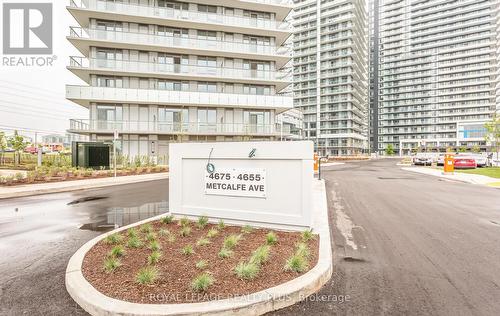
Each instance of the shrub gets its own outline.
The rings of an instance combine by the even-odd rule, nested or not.
[[[203,246],[207,245],[211,243],[209,239],[203,237],[199,239],[198,238],[197,245],[198,246]]]
[[[285,272],[286,271],[292,271],[297,273],[301,273],[307,270],[308,268],[308,260],[303,256],[298,253],[293,254],[289,259],[288,258],[284,267]]]
[[[239,278],[243,280],[251,280],[255,278],[258,274],[260,269],[259,265],[253,262],[240,262],[235,268],[235,273],[238,277]]]
[[[127,243],[127,247],[132,248],[138,248],[142,247],[143,244],[141,240],[136,236],[135,237],[131,237],[129,238]]]
[[[265,262],[269,259],[270,250],[270,246],[268,245],[263,245],[259,247],[253,252],[251,257],[249,261],[252,263],[256,263],[256,264],[260,265]]]
[[[206,227],[208,223],[208,217],[204,216],[200,216],[202,217],[199,217],[197,223],[197,227],[200,229],[202,229]]]
[[[153,230],[153,228],[151,224],[149,223],[147,223],[140,226],[140,228],[141,232],[146,233],[151,233]]]
[[[215,228],[211,228],[207,233],[207,237],[209,238],[213,238],[214,237],[218,234],[218,230]]]
[[[218,256],[218,257],[222,259],[229,258],[233,253],[233,251],[226,248],[223,248],[219,251]]]
[[[178,224],[180,226],[185,227],[190,225],[190,221],[185,215],[183,218],[179,219]]]
[[[163,229],[163,228],[159,230],[158,233],[159,236],[166,236],[170,235],[170,231],[166,229]]]
[[[191,228],[188,226],[182,226],[182,228],[180,230],[180,235],[184,237],[186,237],[190,235],[191,233]]]
[[[166,240],[170,243],[171,243],[175,242],[176,238],[175,235],[171,234],[167,237],[169,238]]]
[[[305,242],[312,240],[313,240],[317,237],[313,234],[312,229],[307,229],[309,230],[304,230],[301,234],[302,241]]]
[[[271,231],[266,236],[266,244],[271,245],[273,245],[277,243],[278,241],[277,237],[275,233]]]
[[[239,235],[233,235],[235,234],[228,236],[224,239],[223,246],[225,248],[229,249],[233,249],[238,243],[241,238],[241,236]]]
[[[109,256],[114,257],[120,257],[124,255],[125,254],[125,250],[122,245],[117,245],[113,247],[109,254]]]
[[[196,263],[196,268],[199,269],[204,269],[208,266],[207,261],[203,260],[201,260]]]
[[[105,242],[109,244],[117,244],[121,242],[122,242],[123,238],[124,237],[117,233],[113,233],[115,234],[108,235],[105,239]]]
[[[310,251],[307,245],[308,244],[302,243],[304,242],[300,242],[296,244],[296,248],[295,253],[306,258],[306,259],[310,257]]]
[[[172,215],[167,215],[169,216],[162,217],[160,221],[161,221],[161,223],[165,224],[169,224],[173,222],[174,218],[174,216]]]
[[[152,252],[148,257],[148,263],[149,265],[153,265],[159,262],[159,260],[161,257],[161,252],[157,251],[152,251]]]
[[[137,237],[138,235],[137,229],[133,228],[131,228],[127,230],[128,237],[132,238],[133,237]]]
[[[184,255],[190,255],[194,253],[194,251],[192,245],[187,245],[181,249],[181,253]]]
[[[142,285],[147,284],[151,284],[158,278],[159,274],[159,272],[157,268],[153,266],[146,266],[148,267],[144,267],[139,270],[136,276],[136,282]]]
[[[191,285],[191,289],[196,292],[203,292],[207,290],[215,281],[215,280],[211,274],[207,273],[204,273],[199,275],[192,281]]]
[[[247,234],[251,233],[253,231],[253,227],[249,225],[245,225],[244,228],[243,226],[241,232]]]
[[[109,273],[114,272],[117,268],[121,266],[121,264],[120,260],[114,257],[107,257],[104,262],[104,268],[105,272]]]
[[[221,219],[220,219],[217,226],[219,230],[223,230],[225,228],[225,224],[223,220]]]
[[[16,181],[20,181],[24,179],[24,174],[20,172],[18,173],[16,173],[15,176],[14,175]]]
[[[159,242],[155,240],[151,241],[148,248],[154,251],[157,251],[161,249]]]
[[[145,240],[149,241],[153,241],[156,240],[156,234],[152,232],[150,232],[145,235]]]

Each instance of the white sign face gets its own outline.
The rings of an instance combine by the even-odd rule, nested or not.
[[[235,196],[253,197],[266,198],[266,169],[248,168],[232,168],[218,169],[217,167],[213,173],[209,173],[205,170],[205,194]]]

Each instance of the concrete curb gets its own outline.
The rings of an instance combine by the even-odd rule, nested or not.
[[[99,241],[111,234],[138,225],[161,218],[164,214],[129,225],[120,228],[97,237],[83,245],[70,259],[66,271],[65,281],[67,290],[71,297],[86,311],[92,315],[125,315],[129,316],[172,315],[259,315],[289,306],[304,299],[308,296],[316,292],[330,279],[332,272],[332,257],[330,233],[328,222],[328,216],[325,184],[323,180],[314,182],[313,199],[314,209],[313,228],[320,236],[319,254],[318,263],[310,271],[299,277],[283,284],[255,293],[240,297],[200,303],[166,304],[142,304],[126,302],[108,297],[99,292],[84,278],[81,269],[85,254]]]
[[[0,194],[0,200],[5,199],[30,196],[66,192],[107,187],[112,186],[159,180],[168,178],[168,172],[161,172],[163,173],[158,173],[142,175],[122,176],[114,178],[85,179],[59,182],[55,182],[43,184],[35,184],[25,185],[3,188]]]
[[[484,185],[488,186],[491,183],[495,183],[497,179],[481,175],[473,174],[466,174],[458,172],[450,174],[445,174],[441,171],[437,170],[430,170],[425,168],[419,167],[410,167],[408,168],[402,168],[402,170],[421,174],[440,178],[458,182],[477,185]]]

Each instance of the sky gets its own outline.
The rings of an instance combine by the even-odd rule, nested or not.
[[[5,56],[0,49],[0,130],[11,132],[16,128],[25,131],[22,133],[33,138],[33,131],[38,130],[38,135],[58,133],[64,133],[69,127],[69,118],[88,119],[88,113],[86,109],[65,99],[65,84],[86,84],[65,68],[69,63],[69,56],[82,56],[65,38],[69,33],[69,26],[77,26],[76,22],[66,8],[70,0],[0,0],[1,11],[4,3],[20,3],[24,2],[33,3],[37,2],[53,4],[53,53],[57,58],[52,67],[25,67],[19,66],[13,67],[3,66],[1,60]],[[0,47],[3,42],[3,23],[0,23]]]

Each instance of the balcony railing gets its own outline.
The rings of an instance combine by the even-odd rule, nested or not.
[[[116,131],[123,133],[149,133],[172,134],[209,134],[252,135],[267,135],[290,134],[290,126],[278,124],[259,124],[227,123],[211,123],[189,122],[182,123],[178,122],[142,121],[119,121],[99,120],[77,119],[70,119],[70,130],[80,132],[112,133]]]
[[[227,52],[248,53],[266,55],[278,55],[286,57],[291,57],[290,50],[285,46],[277,47],[273,45],[268,45],[256,44],[233,41],[214,40],[208,39],[202,39],[191,37],[182,37],[129,32],[104,30],[90,28],[70,27],[70,37],[77,38],[81,38],[111,42],[122,42],[132,44],[153,45],[191,49],[214,50]]]
[[[232,26],[257,28],[269,30],[288,31],[290,26],[288,22],[282,22],[274,20],[258,18],[252,18],[241,16],[235,16],[213,13],[202,12],[191,10],[185,10],[161,7],[115,2],[111,2],[99,0],[88,0],[78,2],[72,0],[69,6],[78,8],[101,11],[126,14],[128,15],[132,14],[143,17],[152,17],[204,23],[214,23]]]
[[[215,67],[180,64],[156,63],[120,60],[98,59],[93,58],[89,59],[81,57],[73,56],[70,59],[70,67],[86,69],[99,70],[121,71],[139,73],[158,73],[186,75],[207,76],[222,78],[247,79],[273,80],[280,81],[289,82],[291,78],[290,71],[284,71],[256,70],[239,68]]]

